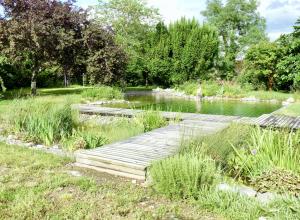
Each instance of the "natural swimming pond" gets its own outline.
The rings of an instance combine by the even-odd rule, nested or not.
[[[148,109],[164,111],[180,112],[195,113],[208,114],[225,115],[240,116],[255,117],[275,111],[281,107],[281,103],[274,103],[262,102],[258,103],[235,101],[202,101],[186,100],[181,98],[171,97],[164,96],[149,92],[143,91],[138,92],[129,92],[125,94],[125,99],[131,102],[129,103],[124,103],[110,104],[105,106],[119,108]]]

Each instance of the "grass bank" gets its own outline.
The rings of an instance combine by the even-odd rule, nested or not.
[[[223,219],[222,217],[208,212],[187,202],[178,200],[174,201],[158,195],[150,188],[146,188],[133,184],[129,181],[121,178],[115,178],[107,175],[79,170],[83,176],[79,177],[74,177],[68,173],[77,169],[68,165],[71,161],[66,158],[62,158],[40,152],[13,146],[8,146],[0,143],[0,219],[167,219],[171,218],[186,219]]]
[[[243,86],[239,84],[234,82],[226,81],[221,83],[214,81],[203,81],[201,84],[201,88],[203,96],[220,96],[232,98],[239,98],[254,97],[258,99],[265,100],[273,100],[273,99],[281,101],[287,100],[289,98],[293,98],[296,100],[300,100],[300,92],[291,93],[287,93],[278,91],[270,91],[260,90],[256,91],[249,85],[245,85]],[[176,87],[177,90],[182,91],[189,95],[196,95],[199,85],[197,82],[187,82],[183,84]]]
[[[103,86],[95,88],[82,88],[50,89],[40,90],[38,97],[25,96],[26,92],[22,92],[21,98],[7,99],[0,102],[1,109],[0,116],[1,127],[6,129],[8,134],[14,133],[24,140],[41,144],[50,145],[58,144],[71,151],[84,148],[90,149],[121,140],[149,131],[167,124],[167,122],[158,112],[152,111],[148,111],[139,115],[131,120],[127,118],[120,118],[110,123],[96,123],[90,120],[84,123],[80,122],[80,118],[78,113],[71,110],[70,104],[93,100],[103,100],[122,99],[123,95],[119,89]],[[99,116],[96,120],[101,122],[106,120]]]
[[[293,104],[292,104],[286,107],[279,109],[281,110],[276,111],[276,114],[281,115],[285,115],[289,116],[296,117],[300,116],[300,103],[295,103]]]

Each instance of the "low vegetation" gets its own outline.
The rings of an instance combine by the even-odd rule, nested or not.
[[[214,187],[219,173],[215,163],[212,159],[207,156],[198,154],[199,155],[186,154],[178,155],[156,163],[153,166],[151,170],[151,177],[155,183],[155,187],[158,191],[167,195],[170,197],[189,198],[189,197],[198,198],[199,194],[199,190]]]
[[[8,122],[11,126],[12,130],[17,133],[26,134],[27,137],[30,138],[36,142],[40,142],[44,143],[48,145],[59,142],[64,138],[66,138],[70,136],[75,124],[73,117],[71,108],[69,104],[59,104],[55,105],[51,102],[44,101],[40,100],[35,100],[31,98],[27,100],[17,100],[12,103],[11,102],[9,114],[5,116],[8,117]]]
[[[218,219],[222,219],[222,217],[207,212],[183,201],[177,200],[172,201],[155,193],[149,188],[145,188],[134,184],[130,181],[99,173],[89,172],[83,170],[79,170],[83,177],[75,177],[68,173],[76,171],[69,164],[71,160],[36,151],[18,147],[5,145],[0,142],[0,219],[100,219],[166,219],[170,218],[187,219],[197,218]]]
[[[236,82],[228,81],[223,81],[219,82],[215,81],[202,81],[201,84],[196,82],[187,82],[183,84],[176,87],[175,88],[180,91],[184,92],[189,95],[196,95],[197,91],[201,85],[202,96],[219,96],[233,98],[237,98],[254,97],[258,99],[265,100],[275,100],[284,101],[290,98],[294,98],[296,100],[300,100],[300,92],[289,93],[277,91],[254,90],[253,86],[250,84],[244,84],[242,85]]]
[[[92,88],[85,89],[82,93],[82,97],[85,99],[93,101],[98,100],[110,100],[115,99],[122,100],[124,97],[122,93],[118,88],[114,88],[107,86],[101,86]]]
[[[292,104],[277,111],[276,110],[276,114],[282,115],[293,116],[291,117],[296,117],[300,116],[300,103],[295,103],[293,104]]]
[[[181,150],[178,155],[163,160],[154,164],[151,170],[154,187],[158,192],[166,195],[172,198],[176,197],[193,199],[195,204],[221,214],[231,219],[256,219],[262,216],[272,218],[278,218],[291,219],[300,214],[298,211],[294,212],[294,208],[300,205],[299,199],[292,196],[298,196],[300,192],[299,189],[300,171],[297,165],[299,160],[299,132],[292,132],[283,130],[279,131],[258,128],[250,126],[232,125],[216,135],[203,137],[187,142],[183,142]],[[275,192],[283,196],[267,204],[263,204],[254,199],[250,199],[234,193],[217,192],[215,185],[224,181],[233,184],[241,184],[250,185],[260,192]]]
[[[131,137],[142,133],[147,132],[165,125],[168,123],[158,111],[147,111],[138,115],[132,119],[124,118],[121,117],[108,123],[101,124],[101,120],[106,120],[99,117],[82,123],[77,112],[71,110],[71,104],[93,99],[96,100],[110,100],[116,98],[122,98],[123,95],[119,89],[103,86],[95,88],[87,88],[77,87],[66,89],[44,89],[38,91],[38,96],[33,98],[26,95],[28,91],[25,90],[18,93],[24,98],[4,101],[0,102],[0,121],[3,123],[1,127],[5,127],[8,133],[14,133],[23,139],[48,146],[58,144],[69,150],[73,151],[79,149],[90,149]],[[99,121],[100,123],[94,121]]]

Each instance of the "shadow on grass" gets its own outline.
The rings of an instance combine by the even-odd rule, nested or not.
[[[38,89],[37,92],[37,96],[53,96],[70,95],[74,95],[79,94],[86,89],[90,89],[92,87],[73,86],[74,87],[62,88],[46,88]],[[15,89],[6,91],[3,98],[4,100],[8,100],[12,99],[21,98],[31,97],[30,90],[30,88],[22,88],[20,89]]]

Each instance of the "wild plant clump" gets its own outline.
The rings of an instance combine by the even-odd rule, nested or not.
[[[264,172],[276,168],[287,170],[292,172],[295,174],[300,174],[300,169],[299,165],[300,157],[300,132],[292,132],[281,130],[274,131],[270,129],[254,128],[253,129],[250,135],[250,140],[244,148],[238,149],[234,146],[232,146],[235,152],[234,156],[231,158],[230,163],[232,174],[233,172],[236,177],[240,176],[242,178],[253,178],[260,175]]]
[[[251,180],[251,185],[255,187],[259,192],[267,192],[271,191],[279,193],[284,193],[282,194],[288,193],[298,197],[300,196],[300,176],[293,173],[289,171],[281,169],[272,169],[274,170],[270,170],[263,173],[259,176]]]
[[[166,120],[159,112],[155,111],[146,111],[136,116],[136,121],[141,124],[144,128],[144,132],[148,132],[154,129],[162,127],[167,125],[167,121]]]
[[[64,138],[70,135],[74,126],[74,122],[72,113],[70,105],[66,104],[60,104],[54,105],[53,103],[33,99],[17,101],[13,103],[11,115],[9,116],[9,120],[11,124],[14,131],[24,134],[35,141],[40,141],[47,145],[50,145],[58,142]]]
[[[117,88],[115,88],[107,86],[100,86],[98,87],[90,88],[83,91],[81,95],[82,95],[83,98],[91,100],[106,100],[119,99],[123,99],[124,97],[121,91]]]
[[[190,198],[189,197],[197,198],[200,190],[207,189],[215,185],[216,182],[219,177],[219,171],[214,161],[210,158],[206,156],[202,155],[203,156],[198,155],[196,156],[192,154],[180,154],[175,156],[161,161],[154,164],[153,165],[150,171],[151,176],[153,180],[154,184],[156,190],[170,197]]]

